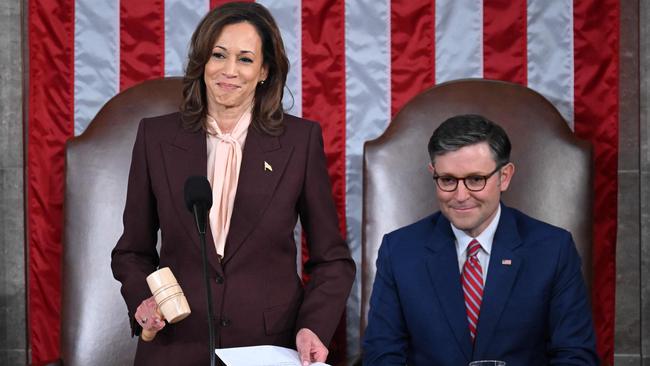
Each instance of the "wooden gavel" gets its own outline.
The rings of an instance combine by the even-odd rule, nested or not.
[[[187,317],[191,312],[188,302],[181,288],[172,272],[167,266],[154,272],[147,277],[146,280],[151,291],[158,306],[158,310],[167,321],[169,323],[175,323],[180,321]],[[154,339],[156,332],[150,331],[143,329],[140,337],[145,341],[150,341]]]

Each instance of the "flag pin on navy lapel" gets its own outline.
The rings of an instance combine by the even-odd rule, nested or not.
[[[268,162],[264,161],[264,171],[271,171],[271,172],[273,171],[272,167]]]
[[[512,265],[512,260],[510,259],[503,259],[502,261],[502,265],[504,265],[508,266]]]

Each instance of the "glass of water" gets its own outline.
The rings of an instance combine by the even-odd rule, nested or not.
[[[480,361],[476,361],[470,362],[469,366],[506,366],[506,362],[502,361],[494,360],[478,360]]]

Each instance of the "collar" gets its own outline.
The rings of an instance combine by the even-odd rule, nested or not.
[[[457,228],[450,222],[451,228],[456,239],[456,244],[458,253],[465,253],[470,242],[474,239],[478,240],[483,250],[489,255],[490,255],[494,238],[500,218],[501,210],[501,205],[499,205],[495,216],[485,230],[475,238],[468,235],[463,231]]]

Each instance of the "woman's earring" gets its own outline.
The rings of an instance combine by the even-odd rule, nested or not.
[[[265,81],[265,80],[262,80],[258,82],[260,83],[258,84],[263,85]]]

